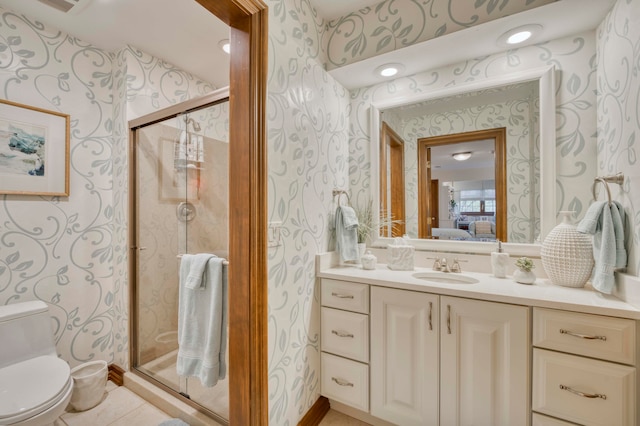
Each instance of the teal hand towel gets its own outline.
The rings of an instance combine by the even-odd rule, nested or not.
[[[359,256],[357,236],[358,223],[357,216],[353,208],[346,206],[339,206],[336,211],[335,215],[336,249],[343,261],[350,261],[357,260]]]
[[[614,275],[615,269],[625,267],[627,262],[627,258],[624,240],[624,227],[625,215],[624,210],[619,203],[614,202],[610,205],[606,202],[596,202],[591,205],[583,219],[577,227],[577,231],[593,235],[593,247],[595,264],[592,276],[592,284],[595,289],[606,294],[611,294],[615,284]]]

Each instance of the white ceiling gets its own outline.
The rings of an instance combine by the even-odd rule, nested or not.
[[[207,11],[194,0],[91,0],[75,14],[73,9],[66,14],[34,0],[0,0],[0,7],[26,15],[107,51],[115,51],[129,44],[145,52],[162,59],[187,71],[219,88],[227,86],[229,79],[229,57],[218,47],[218,42],[223,39],[228,39],[229,28],[212,14]]]

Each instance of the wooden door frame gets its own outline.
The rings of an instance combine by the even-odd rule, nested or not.
[[[427,158],[427,148],[454,143],[485,139],[495,139],[495,155],[496,207],[496,238],[507,242],[507,192],[506,169],[506,128],[493,128],[489,129],[418,139],[418,180],[419,238],[423,238],[427,231],[427,226],[425,213],[429,210],[423,210],[428,202],[427,191],[427,172],[430,180],[430,158]]]
[[[267,254],[267,174],[266,111],[268,56],[268,8],[262,0],[195,0],[230,27],[230,151],[230,182],[229,215],[230,219],[229,276],[229,393],[230,410],[229,421],[232,426],[268,425]]]
[[[390,214],[392,219],[402,221],[392,226],[392,234],[390,237],[403,236],[406,228],[405,224],[406,218],[405,201],[404,158],[404,141],[384,120],[381,125],[380,142],[380,215],[385,214]],[[386,189],[389,182],[391,185],[391,212],[383,211],[388,206],[389,200]],[[391,170],[391,176],[388,180],[387,173],[387,161]],[[387,145],[394,154],[387,158]],[[389,237],[386,233],[381,232],[380,235]]]

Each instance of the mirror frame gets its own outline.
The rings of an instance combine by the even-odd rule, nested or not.
[[[370,153],[371,169],[370,194],[374,211],[380,211],[380,112],[385,109],[472,92],[538,80],[540,105],[539,128],[540,168],[540,233],[539,242],[543,240],[556,223],[556,129],[555,66],[552,65],[488,78],[419,94],[395,97],[378,102],[372,102],[370,109]],[[461,252],[470,253],[489,253],[495,250],[496,243],[490,242],[415,239],[410,239],[410,243],[418,250]],[[510,254],[536,257],[540,256],[540,242],[528,244],[507,242],[503,245]],[[370,237],[372,247],[386,248],[394,239],[381,237],[379,233]]]

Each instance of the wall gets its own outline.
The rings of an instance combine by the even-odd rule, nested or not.
[[[373,103],[408,95],[413,95],[461,83],[538,67],[553,65],[560,71],[556,73],[556,130],[557,210],[575,210],[577,219],[582,217],[591,200],[591,183],[596,166],[595,113],[595,78],[596,68],[594,31],[523,48],[508,51],[421,73],[372,86],[351,91],[350,142],[350,178],[352,191],[359,202],[369,197],[370,164],[369,155],[370,149],[369,106]]]
[[[127,162],[128,133],[127,122],[135,114],[143,114],[211,90],[211,86],[192,77],[170,65],[130,47],[115,53],[106,52],[29,18],[0,9],[0,77],[2,98],[71,115],[70,197],[51,197],[4,195],[0,199],[0,304],[39,299],[48,303],[56,325],[55,333],[58,353],[73,366],[92,359],[102,359],[128,367],[128,295],[127,260],[128,183]],[[170,85],[162,76],[173,73],[183,77],[180,88]]]
[[[332,213],[336,207],[332,199],[332,188],[348,189],[348,92],[325,72],[320,62],[319,41],[314,35],[316,31],[315,15],[306,1],[294,0],[267,1],[269,8],[269,62],[267,114],[268,120],[268,221],[282,222],[281,234],[282,245],[268,250],[268,317],[269,423],[276,425],[295,425],[318,398],[320,390],[319,294],[315,279],[314,260],[316,254],[333,248],[331,242]]]
[[[612,197],[623,205],[627,216],[626,246],[628,253],[628,266],[627,273],[638,276],[640,272],[640,169],[638,163],[638,147],[637,139],[640,134],[640,111],[637,101],[640,94],[640,77],[638,73],[638,64],[640,60],[640,5],[638,1],[627,1],[619,0],[597,30],[598,64],[597,86],[598,90],[597,108],[598,112],[597,127],[598,175],[609,175],[621,172],[625,174],[625,181],[622,187],[610,185]]]
[[[407,0],[387,0],[370,7],[364,8],[328,22],[323,35],[323,52],[329,70],[425,41],[466,28],[550,3],[556,0],[530,0],[474,1],[447,0],[429,1]]]

